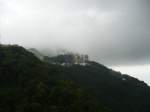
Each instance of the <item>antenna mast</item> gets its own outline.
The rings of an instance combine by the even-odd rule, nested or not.
[[[2,37],[0,32],[0,46],[1,44],[1,37]]]

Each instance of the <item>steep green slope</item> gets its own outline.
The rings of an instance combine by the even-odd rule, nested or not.
[[[102,65],[94,62],[89,62],[89,64],[85,66],[76,65],[68,66],[64,66],[49,64],[42,62],[31,53],[27,51],[23,48],[16,45],[12,46],[0,45],[0,112],[102,112],[106,111],[111,112],[150,112],[150,87],[143,82],[136,79],[136,78],[113,71]]]
[[[19,46],[16,45],[12,46],[0,45],[0,112],[104,112],[104,107],[100,106],[93,97],[92,97],[84,90],[73,81],[69,80],[61,79],[61,81],[58,77],[55,81],[53,77],[56,75],[57,67],[51,66],[49,66],[38,59],[31,53],[27,51],[23,48]]]
[[[147,84],[142,81],[137,80],[137,79],[127,75],[119,73],[109,69],[104,66],[94,62],[90,62],[90,66],[83,66],[77,65],[66,67],[68,66],[56,66],[56,68],[55,68],[57,72],[56,79],[60,78],[61,79],[72,80],[80,85],[89,91],[89,93],[93,94],[98,100],[103,102],[108,108],[109,106],[110,111],[115,112],[150,112],[150,102],[149,104],[150,98],[150,88]]]
[[[22,83],[25,83],[33,79],[38,79],[36,80],[43,78],[47,79],[48,73],[48,67],[38,59],[31,53],[27,51],[23,48],[16,45],[12,46],[5,46],[1,45],[0,48],[0,86],[4,85],[2,84],[9,85],[15,85],[19,86],[21,82]]]

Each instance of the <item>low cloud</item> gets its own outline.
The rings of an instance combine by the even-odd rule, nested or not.
[[[0,27],[2,38],[2,43],[13,43],[22,45],[26,47],[32,47],[44,49],[49,49],[58,50],[59,48],[81,53],[85,53],[90,55],[91,59],[95,60],[107,65],[129,65],[146,64],[150,64],[150,54],[149,50],[150,46],[150,7],[150,0],[113,0],[111,1],[105,0],[55,0],[57,1],[49,0],[2,0],[0,2],[0,21],[1,27]]]

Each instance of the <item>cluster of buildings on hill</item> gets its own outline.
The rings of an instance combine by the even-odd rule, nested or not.
[[[76,54],[74,55],[73,56],[73,64],[83,64],[83,65],[88,63],[89,59],[88,55],[82,55]]]
[[[44,59],[44,61],[49,62],[51,64],[58,64],[63,66],[67,65],[65,66],[76,65],[83,65],[84,66],[88,64],[89,60],[89,59],[88,55],[84,55],[74,54],[62,54],[64,55],[60,55],[53,57],[49,57],[45,56]]]
[[[31,52],[42,61],[49,62],[47,63],[53,64],[65,66],[66,64],[66,66],[75,65],[82,65],[84,66],[89,64],[88,61],[89,63],[89,59],[88,55],[79,54],[71,53],[62,53],[56,56],[50,57],[51,56],[46,56],[42,55],[39,51],[33,48],[27,50]]]

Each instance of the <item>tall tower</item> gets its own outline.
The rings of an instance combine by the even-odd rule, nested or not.
[[[2,40],[1,39],[2,37],[0,32],[0,46],[2,42],[1,43]]]
[[[88,62],[89,60],[89,59],[88,55],[85,55],[85,62]]]

